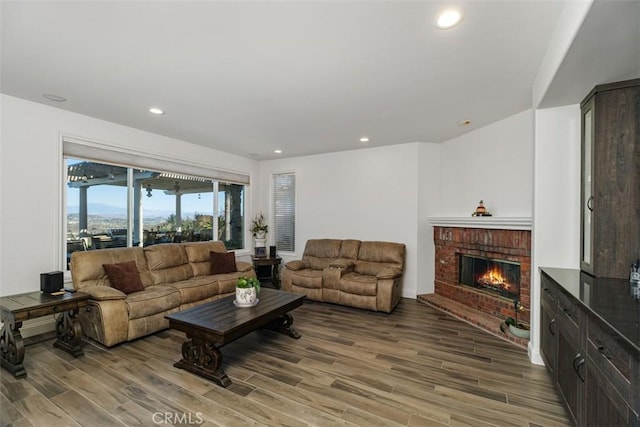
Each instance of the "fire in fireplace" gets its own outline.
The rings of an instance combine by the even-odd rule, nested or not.
[[[520,291],[520,264],[508,261],[471,256],[459,254],[459,280],[460,284],[480,289],[510,299],[518,299]]]

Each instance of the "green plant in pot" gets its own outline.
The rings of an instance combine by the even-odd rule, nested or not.
[[[254,237],[260,239],[264,239],[266,234],[268,231],[268,224],[266,224],[264,216],[262,212],[257,214],[253,220],[250,229]]]
[[[261,287],[260,283],[258,279],[254,278],[240,277],[236,282],[236,297],[235,304],[240,307],[250,307],[256,305],[259,301],[257,297],[260,291]]]
[[[529,339],[530,337],[530,330],[528,325],[518,322],[518,312],[524,310],[524,308],[518,300],[514,300],[515,315],[515,319],[511,317],[508,317],[505,322],[508,326],[511,333],[517,337]]]

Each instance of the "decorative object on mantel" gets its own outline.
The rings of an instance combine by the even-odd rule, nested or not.
[[[529,326],[518,322],[518,311],[524,310],[524,307],[521,305],[519,300],[514,300],[515,315],[515,319],[508,317],[504,323],[508,325],[510,333],[518,337],[528,339],[530,338],[530,330]]]
[[[472,214],[472,216],[492,216],[492,214],[487,211],[484,205],[483,200],[480,200],[479,204],[475,211]]]

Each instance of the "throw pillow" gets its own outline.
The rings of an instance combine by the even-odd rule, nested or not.
[[[113,288],[117,289],[126,294],[144,290],[135,261],[130,261],[128,262],[113,264],[103,264],[103,267]]]
[[[210,252],[211,274],[219,274],[232,273],[237,271],[235,256],[234,252]]]

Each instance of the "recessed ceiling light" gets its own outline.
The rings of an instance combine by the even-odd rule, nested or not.
[[[63,97],[57,95],[51,94],[45,94],[42,96],[49,100],[56,102],[63,102],[67,101],[67,99]]]
[[[162,109],[154,107],[153,107],[149,109],[149,112],[156,115],[163,115],[164,113],[164,111]]]
[[[275,148],[274,153],[279,154],[281,154],[283,151],[280,149],[276,149]]]
[[[436,27],[440,29],[447,29],[451,28],[455,26],[461,22],[463,17],[462,10],[458,8],[447,8],[438,14],[436,20]]]
[[[461,120],[455,123],[459,126],[466,126],[471,124],[472,123],[471,120],[465,119],[466,120]]]
[[[360,137],[360,142],[366,143],[370,141],[371,140],[367,137],[362,137],[361,139]]]

